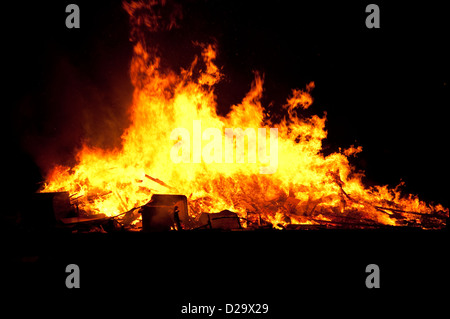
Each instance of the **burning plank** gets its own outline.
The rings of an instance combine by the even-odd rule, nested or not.
[[[150,175],[145,174],[145,177],[159,184],[160,185],[165,187],[170,190],[174,190],[176,189],[168,185],[164,182],[159,179],[151,177]]]

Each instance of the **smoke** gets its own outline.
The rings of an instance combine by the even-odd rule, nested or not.
[[[127,100],[124,92],[117,89],[113,82],[100,85],[85,75],[81,74],[73,64],[65,57],[61,57],[54,64],[53,69],[48,76],[50,80],[45,84],[43,91],[30,93],[22,101],[18,114],[16,127],[20,128],[24,146],[36,159],[37,163],[44,173],[55,164],[73,165],[77,150],[85,143],[94,147],[111,148],[120,146],[120,137],[127,124],[126,106]]]
[[[182,18],[181,5],[171,1],[146,1],[112,5],[82,3],[83,26],[76,33],[65,28],[63,22],[60,28],[53,28],[58,22],[53,20],[35,25],[24,25],[15,42],[16,47],[20,54],[15,57],[18,67],[14,73],[19,80],[16,89],[19,94],[16,98],[11,116],[13,129],[21,148],[32,157],[44,177],[57,165],[72,167],[77,163],[77,154],[84,145],[95,148],[107,149],[121,149],[122,135],[130,123],[129,108],[132,101],[133,87],[130,78],[130,64],[133,53],[133,37],[137,36],[135,30],[140,29],[149,31],[140,35],[146,37],[150,47],[157,48],[157,43],[165,43],[160,38],[165,38],[167,31],[176,29]],[[59,7],[36,5],[36,16],[59,16]],[[136,15],[135,21],[130,21],[129,12],[142,12]],[[170,50],[158,45],[159,49],[165,54]],[[177,53],[172,60],[181,61]],[[39,37],[41,33],[47,35],[43,38]],[[180,48],[187,43],[182,42]]]
[[[41,21],[36,25],[34,20],[25,20],[23,28],[17,31],[14,46],[14,59],[9,63],[15,66],[12,79],[14,100],[11,106],[11,127],[18,147],[32,157],[44,176],[56,165],[73,166],[76,161],[76,155],[83,144],[106,149],[121,148],[121,136],[129,123],[128,108],[131,102],[133,89],[130,81],[129,66],[132,54],[132,46],[129,41],[128,19],[128,15],[119,4],[115,6],[105,6],[104,3],[92,4],[84,3],[82,7],[83,25],[77,31],[66,29],[63,18],[61,23],[55,19]],[[36,6],[35,16],[64,17],[64,8],[48,5]]]
[[[138,37],[142,35],[141,31],[145,29],[150,32],[169,30],[179,26],[179,22],[182,18],[182,5],[173,1],[168,1],[164,0],[160,1],[154,0],[149,1],[143,1],[123,2],[123,7],[130,16],[130,24],[134,27],[131,31],[131,41],[144,40]]]

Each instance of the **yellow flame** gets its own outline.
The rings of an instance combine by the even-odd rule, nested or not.
[[[311,106],[314,83],[308,84],[304,90],[294,89],[283,106],[289,115],[278,124],[266,118],[261,99],[263,95],[263,77],[256,73],[250,90],[239,104],[231,106],[231,111],[223,117],[216,113],[216,98],[213,86],[223,77],[219,69],[214,63],[218,48],[212,44],[196,44],[202,48],[201,56],[195,58],[190,67],[177,73],[172,70],[161,70],[160,59],[155,50],[148,50],[143,39],[136,41],[130,69],[131,80],[135,88],[131,108],[131,126],[122,134],[122,146],[114,150],[103,150],[85,145],[77,155],[78,164],[73,167],[55,167],[48,177],[42,192],[59,191],[69,191],[74,198],[78,197],[79,208],[93,214],[100,213],[113,216],[144,204],[149,201],[153,193],[181,193],[188,196],[190,204],[190,214],[195,217],[202,212],[218,212],[227,208],[243,216],[247,212],[255,212],[275,225],[290,223],[312,223],[311,220],[333,220],[333,216],[358,212],[360,217],[384,224],[395,225],[397,220],[391,212],[376,207],[385,207],[427,214],[437,210],[449,211],[440,205],[430,206],[411,195],[403,197],[398,189],[390,189],[386,186],[367,188],[363,185],[361,177],[349,163],[348,158],[361,151],[362,147],[353,147],[325,156],[321,153],[323,140],[327,135],[325,128],[326,117],[313,116],[298,118],[295,113]],[[276,127],[278,131],[278,166],[275,174],[260,174],[259,169],[262,164],[259,160],[255,163],[224,163],[193,163],[193,141],[190,141],[190,163],[174,163],[170,156],[172,148],[177,141],[171,140],[170,135],[175,128],[185,128],[192,139],[194,134],[193,123],[200,120],[203,128],[217,128],[223,133],[226,128],[267,128]],[[157,23],[150,18],[142,23],[147,26]],[[131,14],[138,8],[130,4],[127,11]],[[247,147],[244,158],[248,158]]]

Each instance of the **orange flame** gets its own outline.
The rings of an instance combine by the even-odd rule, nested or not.
[[[201,212],[212,213],[227,209],[246,217],[248,213],[255,213],[275,225],[285,226],[290,223],[305,224],[335,221],[347,217],[355,220],[387,225],[420,224],[425,216],[438,219],[437,228],[445,224],[442,216],[448,216],[449,210],[439,205],[428,205],[413,195],[402,196],[398,187],[391,190],[388,186],[364,187],[360,174],[349,164],[348,158],[362,151],[362,147],[353,147],[325,156],[321,153],[323,140],[327,135],[325,128],[326,117],[312,116],[308,118],[297,118],[296,113],[311,106],[313,102],[311,91],[315,88],[312,81],[304,90],[294,89],[283,107],[289,115],[277,124],[268,119],[261,101],[263,93],[263,79],[257,72],[250,90],[240,103],[231,107],[231,111],[224,117],[216,113],[216,98],[213,87],[222,77],[220,70],[214,63],[218,47],[213,44],[196,44],[202,48],[201,56],[195,58],[190,67],[179,72],[162,69],[158,52],[147,47],[142,29],[153,31],[159,26],[166,29],[174,27],[180,15],[174,15],[170,23],[162,24],[152,14],[133,16],[139,10],[152,11],[152,4],[145,6],[140,2],[123,5],[131,17],[134,52],[130,68],[131,80],[135,88],[131,108],[131,126],[122,134],[122,147],[108,151],[84,145],[77,155],[78,164],[73,167],[55,167],[48,177],[42,192],[67,191],[78,200],[79,208],[92,214],[101,213],[114,216],[145,204],[154,193],[179,193],[187,195],[190,205],[190,215],[196,219]],[[189,162],[174,163],[169,156],[176,141],[171,140],[171,132],[177,128],[185,128],[193,138],[193,122],[200,120],[203,128],[216,128],[223,132],[227,128],[278,128],[278,167],[274,174],[260,174],[259,169],[265,163],[233,162],[194,163],[191,140]],[[248,159],[248,147],[243,158]]]

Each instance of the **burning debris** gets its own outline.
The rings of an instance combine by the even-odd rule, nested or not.
[[[325,216],[321,214],[311,214],[306,222],[302,223],[295,222],[300,218],[295,212],[277,213],[272,219],[259,213],[247,211],[245,218],[236,213],[228,210],[215,213],[202,212],[197,218],[192,218],[186,196],[169,194],[154,194],[151,201],[142,206],[114,216],[107,216],[103,214],[89,214],[84,211],[80,211],[77,205],[77,199],[71,201],[67,192],[56,192],[54,193],[40,193],[33,197],[28,208],[23,212],[29,212],[22,216],[24,228],[39,231],[53,229],[75,233],[82,232],[100,232],[141,231],[146,232],[179,231],[187,230],[196,231],[218,230],[223,231],[261,230],[280,229],[286,230],[351,229],[376,229],[393,227],[365,218],[362,212],[354,211],[343,213],[329,213]],[[385,207],[375,207],[381,212],[397,220],[397,226],[415,227],[431,229],[437,229],[446,224],[447,213],[442,211],[428,214],[416,212],[411,212]],[[286,202],[298,202],[289,197]]]
[[[327,136],[325,125],[326,117],[300,115],[313,104],[313,81],[303,89],[294,89],[282,107],[287,115],[277,122],[268,115],[261,101],[263,94],[263,77],[256,73],[250,90],[240,103],[232,106],[226,117],[216,113],[217,102],[214,87],[224,77],[214,62],[218,51],[216,44],[195,44],[201,51],[187,68],[175,70],[165,68],[157,49],[148,45],[147,34],[163,29],[167,32],[179,26],[180,13],[173,16],[173,23],[162,22],[155,3],[124,3],[124,8],[130,15],[134,53],[130,68],[131,80],[135,88],[133,102],[130,106],[131,124],[123,134],[121,147],[109,151],[84,145],[77,155],[77,164],[72,167],[57,166],[48,175],[39,195],[57,198],[56,194],[64,192],[65,201],[69,200],[74,216],[54,216],[65,225],[93,222],[114,221],[112,229],[122,229],[151,231],[201,229],[257,229],[268,228],[293,229],[338,228],[373,228],[391,226],[404,226],[436,229],[444,227],[450,211],[441,205],[429,205],[415,196],[402,194],[399,187],[391,188],[384,186],[366,187],[362,181],[363,175],[349,163],[349,158],[362,151],[362,147],[353,147],[324,156],[321,143]],[[257,141],[249,132],[258,128],[265,131],[277,130],[277,149],[266,148],[267,136],[259,135]],[[261,175],[260,168],[265,165],[264,157],[277,158],[277,169]],[[198,137],[199,149],[173,132]],[[224,155],[214,141],[221,145],[228,145],[230,152]],[[197,120],[206,130],[198,132],[192,126]],[[233,131],[231,138],[222,140],[231,127]],[[258,161],[250,160],[258,148]],[[210,141],[202,150],[201,142]],[[273,144],[271,133],[269,145]]]

